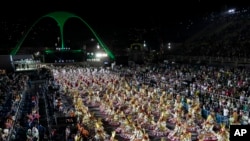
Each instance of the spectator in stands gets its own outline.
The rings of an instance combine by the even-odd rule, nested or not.
[[[33,141],[33,139],[32,130],[30,129],[28,129],[26,133],[26,136],[27,140],[25,141]]]
[[[69,126],[68,125],[65,129],[65,141],[68,141],[71,135],[71,130]]]
[[[39,134],[39,141],[44,141],[44,139],[46,132],[46,128],[40,124],[39,123],[37,127]]]
[[[36,126],[33,126],[32,129],[32,133],[33,141],[38,141],[39,139],[39,132]]]
[[[223,112],[223,116],[225,117],[229,117],[229,110],[226,105],[225,107],[224,105]]]

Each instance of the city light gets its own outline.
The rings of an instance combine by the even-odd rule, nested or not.
[[[97,53],[95,54],[96,58],[101,58],[109,56],[107,54],[107,53]]]
[[[146,41],[144,41],[143,46],[144,47],[148,46],[146,45]]]
[[[235,8],[231,8],[233,9],[229,9],[228,12],[230,14],[234,14],[235,12]]]
[[[168,43],[168,49],[171,49],[171,43]]]

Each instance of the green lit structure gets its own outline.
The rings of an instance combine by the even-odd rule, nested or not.
[[[108,55],[110,58],[110,59],[114,60],[115,58],[114,54],[109,49],[107,46],[101,39],[97,34],[90,26],[89,24],[80,17],[74,14],[68,12],[58,11],[57,12],[53,12],[44,16],[41,17],[37,20],[34,23],[29,29],[25,35],[24,33],[24,35],[21,39],[17,44],[15,48],[11,51],[10,55],[16,55],[20,48],[22,44],[28,35],[31,30],[41,19],[49,17],[50,18],[54,19],[57,23],[60,29],[62,50],[64,50],[65,45],[64,44],[64,35],[63,31],[65,22],[71,18],[76,18],[83,22],[85,26],[89,29],[97,40],[99,44],[104,50]],[[48,52],[52,53],[51,49],[44,52],[50,53]]]

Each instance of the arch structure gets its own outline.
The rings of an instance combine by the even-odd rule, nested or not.
[[[16,55],[20,48],[22,44],[28,35],[29,33],[32,29],[41,19],[49,17],[50,18],[54,19],[57,23],[60,29],[61,42],[62,48],[63,50],[64,46],[64,35],[63,31],[65,22],[71,18],[76,18],[83,22],[86,27],[90,30],[98,42],[100,46],[101,46],[111,59],[115,59],[115,57],[113,53],[111,51],[98,35],[89,24],[80,17],[72,13],[60,11],[56,11],[58,12],[53,12],[48,14],[41,17],[33,23],[33,24],[26,33],[17,44],[15,48],[11,51],[10,55]]]

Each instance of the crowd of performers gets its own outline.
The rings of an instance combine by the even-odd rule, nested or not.
[[[159,82],[164,79],[164,85],[158,83],[155,87],[148,84],[143,84],[139,82],[136,76],[139,72],[148,68],[140,66],[135,68],[123,68],[123,70],[116,71],[102,68],[89,68],[72,66],[60,67],[50,67],[53,74],[55,84],[60,85],[60,89],[72,98],[74,103],[73,116],[77,116],[77,131],[74,135],[75,141],[92,136],[96,140],[102,140],[115,141],[118,135],[125,140],[138,141],[148,141],[155,137],[159,137],[163,140],[180,141],[189,141],[193,140],[206,141],[229,141],[229,130],[225,123],[219,124],[216,119],[216,114],[223,112],[225,107],[229,109],[228,116],[229,120],[229,124],[241,124],[243,116],[242,110],[247,110],[244,103],[249,104],[249,92],[250,92],[248,79],[249,75],[244,69],[222,69],[202,66],[194,69],[190,66],[183,65],[171,66],[160,70],[152,68],[146,73]],[[98,118],[89,110],[89,106],[95,107],[99,108],[102,118]],[[181,82],[191,77],[196,79],[189,87],[183,87]],[[110,124],[113,128],[112,134],[108,134],[103,125],[104,120]],[[127,78],[125,74],[121,76],[120,72],[132,72],[136,75]],[[210,111],[208,116],[204,118],[201,111],[208,108]],[[184,100],[189,109],[185,109],[183,104]],[[236,98],[236,95],[240,97],[239,102]],[[214,110],[218,108],[223,110]],[[90,130],[95,132],[89,132]]]

